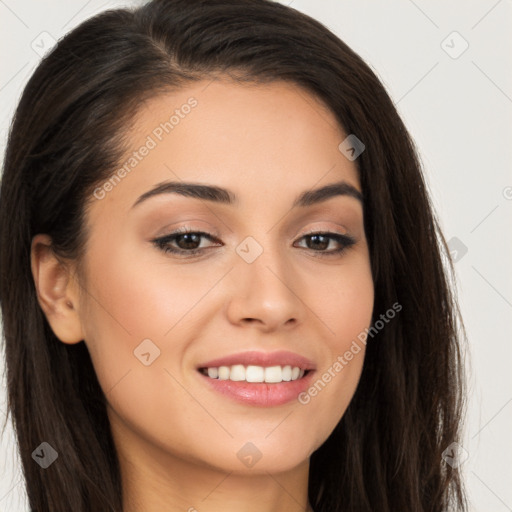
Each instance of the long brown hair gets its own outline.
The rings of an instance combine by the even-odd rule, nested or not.
[[[460,317],[452,285],[450,265],[443,265],[446,246],[428,196],[417,151],[385,88],[364,61],[321,23],[291,8],[268,0],[155,0],[139,8],[111,10],[91,18],[63,38],[37,68],[23,92],[9,134],[0,193],[0,292],[7,368],[8,406],[15,428],[31,511],[38,512],[123,511],[119,465],[106,412],[105,401],[85,344],[67,345],[56,339],[38,303],[30,268],[31,238],[38,233],[49,234],[56,254],[81,261],[87,237],[84,224],[87,201],[96,186],[112,175],[123,154],[123,136],[142,101],[165,90],[183,88],[194,81],[229,73],[235,80],[259,82],[287,81],[318,97],[328,106],[347,134],[355,134],[366,146],[356,161],[364,197],[364,218],[375,288],[374,314],[382,313],[397,301],[403,308],[398,316],[368,341],[364,365],[358,388],[344,416],[325,443],[311,455],[309,497],[316,512],[428,512],[467,509],[460,472],[442,460],[442,451],[459,439],[465,401]],[[31,454],[44,440],[57,449],[60,458],[45,470],[35,463]]]

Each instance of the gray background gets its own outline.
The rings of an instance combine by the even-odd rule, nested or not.
[[[471,368],[468,422],[462,451],[462,464],[472,504],[471,510],[490,512],[512,511],[512,405],[510,328],[512,323],[512,245],[511,228],[512,198],[512,68],[511,64],[512,32],[512,0],[432,2],[413,0],[374,2],[367,0],[287,0],[282,1],[324,23],[367,61],[384,83],[418,146],[434,203],[455,258],[460,301],[468,333]],[[0,78],[0,149],[3,156],[7,129],[21,91],[45,50],[57,39],[88,17],[109,7],[141,3],[92,0],[15,1],[0,0],[1,73]],[[0,512],[28,511],[12,429],[8,428],[0,444]],[[5,385],[3,381],[0,393],[0,420],[5,414]]]

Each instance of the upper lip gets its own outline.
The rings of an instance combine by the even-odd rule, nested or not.
[[[198,368],[207,368],[225,366],[230,366],[240,364],[246,366],[251,365],[267,367],[276,366],[287,366],[298,367],[305,370],[315,370],[315,365],[312,361],[301,355],[288,351],[263,352],[261,351],[247,351],[234,354],[208,361],[199,365]]]

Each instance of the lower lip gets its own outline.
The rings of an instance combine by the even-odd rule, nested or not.
[[[305,376],[298,380],[278,383],[251,383],[244,381],[237,381],[213,379],[199,372],[200,377],[205,380],[214,390],[238,402],[254,406],[267,407],[277,406],[285,404],[297,399],[298,395],[303,392],[309,387],[314,371],[310,371]]]

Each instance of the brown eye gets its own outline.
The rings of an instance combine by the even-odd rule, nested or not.
[[[343,235],[338,233],[326,232],[320,232],[316,233],[309,233],[301,238],[306,241],[306,248],[318,253],[323,256],[338,255],[357,242],[353,238],[347,235]],[[333,241],[338,245],[338,248],[330,250],[326,250]]]
[[[182,229],[165,236],[153,240],[153,243],[160,249],[166,253],[171,253],[185,256],[194,255],[203,252],[207,247],[200,247],[202,239],[206,238],[211,241],[216,241],[216,239],[211,235],[207,233],[198,231],[194,231],[186,229]]]

